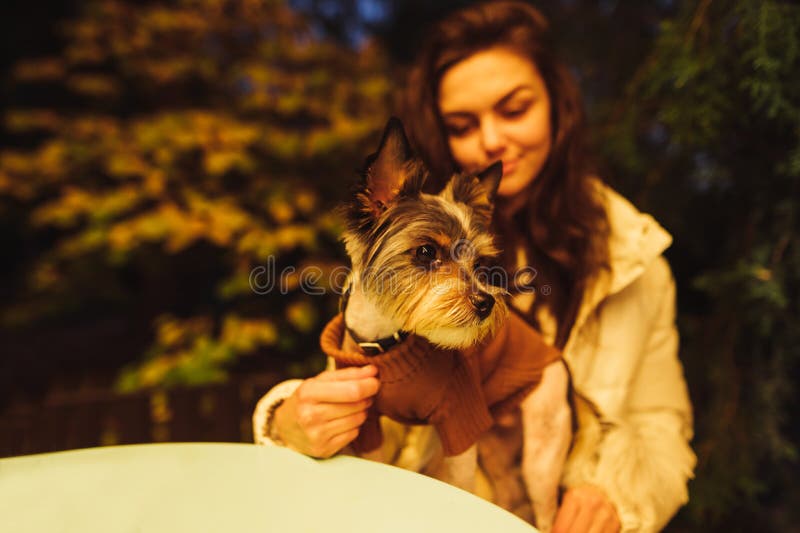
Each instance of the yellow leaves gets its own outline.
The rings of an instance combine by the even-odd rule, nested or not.
[[[114,225],[109,232],[109,244],[115,252],[126,252],[145,242],[163,241],[165,250],[170,253],[178,253],[199,239],[205,239],[221,247],[227,247],[234,237],[250,224],[250,216],[229,200],[211,201],[197,194],[187,193],[188,210],[184,210],[172,203],[164,203],[155,209]]]
[[[316,243],[316,232],[315,228],[309,225],[289,225],[277,229],[274,233],[274,239],[276,244],[279,249],[286,250],[301,247],[308,249],[315,247]]]
[[[235,352],[243,354],[250,353],[259,347],[274,345],[278,339],[278,331],[275,325],[271,321],[264,319],[244,319],[240,318],[235,315],[230,315],[225,318],[220,339],[221,344],[229,345]]]
[[[340,230],[340,223],[326,211],[335,198],[321,198],[319,190],[331,190],[330,181],[348,173],[360,157],[354,152],[383,125],[389,82],[383,75],[382,57],[373,48],[366,54],[323,41],[281,0],[185,0],[139,4],[128,0],[92,0],[68,26],[61,57],[22,62],[13,70],[15,90],[28,83],[54,83],[47,91],[76,93],[81,107],[59,107],[62,99],[47,99],[47,109],[15,109],[5,116],[6,131],[38,143],[28,151],[0,150],[0,195],[25,199],[28,231],[46,226],[59,239],[46,250],[44,263],[30,269],[33,288],[48,302],[83,301],[62,296],[86,281],[79,277],[123,264],[149,284],[171,282],[137,274],[166,264],[166,273],[180,261],[211,257],[215,279],[203,278],[201,285],[230,308],[228,317],[167,318],[154,329],[155,340],[143,363],[125,372],[128,386],[153,386],[224,379],[224,368],[238,356],[266,346],[300,346],[318,325],[316,299],[301,300],[301,265],[321,265],[335,253],[327,236]],[[264,264],[272,255],[282,267],[298,267],[281,281],[293,297],[267,298],[271,318],[236,316],[234,309],[261,309],[248,279],[253,264]],[[121,295],[111,275],[98,277],[97,293]],[[279,339],[277,323],[284,324],[291,339]],[[34,322],[43,312],[35,311],[19,319]],[[199,241],[213,245],[188,250]]]
[[[142,198],[141,191],[135,186],[124,186],[106,193],[92,194],[76,187],[65,187],[60,197],[33,211],[32,222],[37,226],[51,225],[59,227],[70,227],[85,217],[97,221],[105,221],[113,218],[127,211],[136,205]]]
[[[91,226],[86,229],[73,236],[67,238],[59,244],[57,250],[60,256],[65,258],[78,259],[85,255],[89,252],[104,247],[107,241],[107,232],[106,228],[99,226]]]
[[[288,202],[286,198],[281,195],[274,195],[267,201],[267,210],[271,217],[279,224],[285,224],[291,221],[295,215],[295,211],[292,205]]]
[[[214,322],[209,317],[201,316],[180,320],[171,315],[161,315],[156,320],[156,341],[160,347],[167,349],[182,346],[197,337],[210,334]]]
[[[391,89],[389,79],[384,76],[371,76],[360,82],[358,86],[358,91],[364,98],[380,100],[386,97],[390,93]]]
[[[18,63],[15,67],[12,75],[16,81],[23,82],[45,82],[59,80],[65,75],[65,69],[63,61],[59,58],[42,58],[35,60],[28,60]]]
[[[29,182],[39,182],[54,181],[60,178],[69,167],[68,156],[68,147],[65,142],[60,139],[55,139],[41,145],[37,150],[28,153],[17,151],[8,151],[0,152],[0,168],[15,185],[23,186],[36,185]]]
[[[286,317],[288,322],[299,331],[303,333],[308,333],[312,331],[317,324],[318,320],[318,314],[316,308],[307,300],[299,300],[290,304],[286,310]]]
[[[302,94],[292,93],[284,93],[277,98],[275,107],[277,111],[288,115],[296,113],[305,108],[307,102]]]
[[[2,165],[0,165],[0,195],[7,195],[27,202],[35,194],[31,183],[20,178],[9,174],[2,169]]]
[[[186,31],[198,33],[207,29],[211,21],[207,21],[197,10],[154,7],[144,12],[140,18],[140,23],[153,31],[166,33]]]
[[[61,119],[57,113],[53,111],[44,109],[36,110],[12,110],[7,113],[5,120],[5,124],[8,129],[13,132],[28,132],[34,130],[56,131],[62,124]]]
[[[159,358],[145,363],[142,367],[140,373],[141,386],[145,387],[152,386],[161,382],[163,378],[172,365],[170,360],[166,358]]]
[[[267,128],[261,143],[264,150],[278,158],[290,160],[303,155],[304,136],[299,133],[275,128]]]
[[[112,151],[107,154],[105,162],[106,172],[112,176],[122,177],[133,175],[145,175],[149,174],[150,167],[144,159],[135,151],[135,147],[129,146],[123,146],[122,149]]]
[[[93,208],[91,213],[91,217],[96,220],[105,220],[110,219],[129,210],[135,206],[142,198],[141,190],[135,186],[123,186],[107,194],[96,197]]]
[[[300,189],[294,193],[294,203],[298,210],[305,215],[311,215],[317,207],[319,200],[318,196],[312,189]]]
[[[35,172],[37,165],[36,157],[20,152],[8,150],[0,153],[0,168],[12,175],[21,176]]]
[[[317,230],[314,226],[307,224],[294,224],[268,230],[260,227],[253,227],[244,232],[236,244],[236,251],[241,254],[249,255],[259,262],[265,262],[270,255],[299,248],[309,250],[314,249],[317,245]]]
[[[107,51],[95,43],[80,43],[66,47],[65,54],[67,59],[72,65],[89,64],[96,64],[100,63],[106,59],[108,55]]]
[[[753,273],[754,277],[762,281],[770,281],[773,276],[772,270],[762,267],[753,267]]]
[[[37,159],[38,165],[38,170],[43,174],[51,176],[58,176],[62,174],[66,165],[67,151],[67,144],[58,140],[54,140],[45,144],[39,152]]]
[[[92,199],[91,195],[84,191],[74,187],[66,187],[59,198],[35,210],[32,215],[31,220],[35,226],[41,226],[50,225],[60,227],[66,227],[74,225],[80,217],[90,210],[92,206]]]
[[[191,211],[197,218],[205,223],[206,234],[209,240],[220,246],[227,246],[231,241],[232,237],[250,223],[250,216],[236,205],[233,201],[225,199],[213,201],[196,194],[187,194],[188,203]]]
[[[157,198],[163,194],[167,180],[165,172],[159,169],[154,169],[144,174],[143,189],[146,195],[150,197]]]
[[[113,117],[98,115],[83,115],[75,119],[64,128],[63,135],[67,138],[86,142],[88,141],[93,143],[119,137],[121,132],[120,121]]]
[[[147,387],[168,386],[175,384],[195,384],[215,382],[225,378],[224,366],[237,356],[249,354],[260,348],[271,346],[277,343],[279,334],[276,326],[270,320],[261,318],[242,318],[233,313],[223,318],[220,335],[213,337],[213,322],[210,317],[201,316],[185,319],[179,319],[169,315],[163,315],[156,320],[156,342],[143,362],[125,369],[117,383],[117,388],[125,392]]]
[[[210,174],[216,176],[222,175],[230,170],[235,169],[245,172],[253,167],[253,161],[244,153],[240,151],[226,150],[228,151],[210,151],[206,153],[204,161],[205,170]]]
[[[135,63],[138,70],[158,84],[164,84],[176,81],[186,77],[193,73],[200,72],[201,74],[204,69],[199,67],[203,64],[190,57],[179,58],[159,59],[152,59],[140,60]]]
[[[67,87],[76,92],[87,96],[99,98],[107,98],[116,96],[119,92],[119,86],[115,79],[108,76],[96,74],[77,74],[69,77],[66,82]]]
[[[233,146],[242,147],[254,143],[259,139],[261,132],[257,126],[235,120],[225,119],[209,126],[215,127],[214,132],[215,141],[224,146]]]
[[[74,41],[81,42],[91,42],[97,40],[102,36],[104,28],[95,20],[87,20],[77,20],[69,22],[65,28],[65,33],[67,36],[72,37]],[[103,7],[107,7],[109,3],[107,1]]]
[[[236,245],[236,251],[240,254],[250,255],[258,261],[262,262],[277,251],[277,245],[272,233],[262,228],[252,228],[244,233]]]
[[[167,165],[173,163],[178,153],[202,149],[204,170],[211,176],[220,176],[233,169],[249,173],[256,164],[248,152],[249,147],[257,142],[262,135],[259,127],[223,114],[196,110],[187,112],[166,113],[138,120],[131,128],[132,139],[138,149],[145,153],[153,153],[158,164]]]
[[[166,250],[170,253],[176,253],[188,246],[203,235],[205,226],[202,222],[189,216],[173,204],[167,203],[160,206],[154,210],[116,224],[109,230],[109,243],[113,251],[120,252],[125,252],[143,243],[149,242],[164,241]]]

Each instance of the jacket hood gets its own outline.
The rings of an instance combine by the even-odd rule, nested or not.
[[[622,290],[642,275],[649,265],[662,254],[672,243],[672,237],[651,215],[641,212],[622,196],[605,184],[600,184],[598,188],[604,202],[609,224],[609,260],[610,270],[602,270],[590,285],[579,310],[573,330],[578,330],[587,318],[605,298]]]

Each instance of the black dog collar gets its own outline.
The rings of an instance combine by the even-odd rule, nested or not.
[[[345,328],[364,353],[364,355],[371,356],[382,354],[394,346],[404,341],[408,337],[409,332],[399,330],[395,332],[390,336],[372,341],[365,340],[360,337],[345,324]],[[350,287],[349,285],[342,295],[339,304],[339,309],[342,314],[346,310],[350,295]]]

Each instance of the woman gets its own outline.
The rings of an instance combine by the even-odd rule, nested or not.
[[[686,487],[696,460],[688,444],[692,434],[691,408],[677,352],[673,277],[662,254],[672,239],[652,218],[641,213],[589,172],[583,147],[584,120],[579,92],[567,69],[555,59],[549,47],[546,21],[535,9],[521,2],[493,2],[465,8],[440,22],[417,60],[402,102],[404,120],[415,147],[436,176],[449,176],[455,171],[477,171],[501,159],[504,173],[498,193],[495,223],[509,269],[531,264],[537,269],[536,296],[522,293],[511,302],[533,327],[564,352],[578,409],[579,431],[562,476],[563,496],[553,531],[647,531],[661,529],[688,497]],[[338,452],[355,438],[371,398],[380,386],[373,367],[325,372],[311,379],[281,383],[260,401],[253,419],[257,442],[271,442],[270,435],[311,456],[326,457]],[[475,491],[527,519],[524,491],[520,489],[518,460],[523,438],[518,416],[510,416],[491,429],[480,444],[492,452],[482,454],[483,486]],[[423,427],[407,427],[389,422],[383,427],[395,449],[390,455],[396,465],[430,474],[436,461],[434,437]]]

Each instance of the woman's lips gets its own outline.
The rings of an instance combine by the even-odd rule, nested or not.
[[[504,159],[503,164],[503,176],[506,176],[512,173],[516,168],[518,164],[518,160],[506,161]]]

